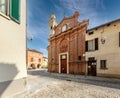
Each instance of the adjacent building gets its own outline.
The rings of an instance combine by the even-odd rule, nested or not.
[[[44,59],[43,58],[43,53],[39,51],[32,49],[27,49],[27,68],[39,69],[42,65]]]
[[[48,68],[48,58],[47,57],[43,57],[43,59],[42,66],[40,67],[44,68]]]
[[[51,15],[49,23],[50,32],[50,36],[49,41],[50,43],[48,47],[48,71],[50,72],[54,72],[72,74],[85,74],[86,69],[85,54],[85,40],[86,32],[88,24],[88,20],[85,20],[81,22],[78,21],[79,13],[77,12],[75,12],[73,16],[68,17],[64,17],[60,23],[58,24],[56,21],[56,16],[53,14]]]
[[[26,0],[0,0],[0,38],[0,76],[0,98],[6,98],[7,96],[11,96],[15,94],[17,94],[24,91],[26,88],[26,83],[27,85],[26,79],[27,75],[26,66],[26,19]]]
[[[88,75],[99,76],[116,77],[120,77],[120,19],[115,20],[101,25],[88,30],[87,29],[86,38],[86,61],[88,62],[86,66],[87,66],[87,73]]]

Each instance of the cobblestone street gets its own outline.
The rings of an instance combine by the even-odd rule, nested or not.
[[[29,71],[28,74],[28,90],[24,93],[16,96],[13,98],[120,98],[120,79],[104,78],[99,77],[95,77],[87,76],[87,77],[79,75],[68,75],[62,74],[48,73],[47,71],[41,70],[38,70],[34,71]]]

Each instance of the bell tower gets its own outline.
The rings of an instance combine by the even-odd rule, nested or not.
[[[57,26],[56,18],[55,14],[51,14],[49,22],[49,32],[50,36],[53,36],[55,32],[54,31],[54,27]]]

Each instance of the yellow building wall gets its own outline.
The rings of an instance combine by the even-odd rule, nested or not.
[[[42,67],[45,68],[49,67],[48,66],[48,59],[46,58],[42,58],[44,59],[42,63]]]
[[[109,25],[110,26],[105,25],[107,26],[103,26],[99,28],[92,30],[90,31],[94,31],[94,34],[90,35],[86,34],[86,41],[89,40],[96,39],[94,38],[99,38],[99,50],[90,52],[86,52],[86,59],[87,61],[89,57],[95,57],[95,58],[97,61],[97,75],[100,76],[118,77],[120,77],[120,54],[119,39],[120,25],[120,21],[116,21],[118,22],[115,22]],[[107,60],[107,69],[103,70],[105,69],[100,69],[100,60]],[[101,38],[105,38],[106,42],[105,40],[105,44],[102,44],[101,42]]]

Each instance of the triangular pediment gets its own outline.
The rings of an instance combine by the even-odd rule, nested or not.
[[[75,26],[81,22],[78,22],[78,18],[79,14],[78,12],[74,12],[76,13],[72,16],[68,17],[64,17],[60,23],[54,28],[55,32],[55,34],[60,34],[58,33],[62,32],[62,28],[65,24],[67,29],[67,30],[74,27]]]

